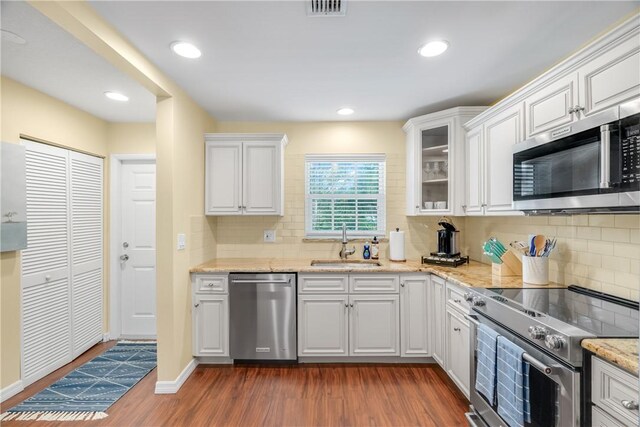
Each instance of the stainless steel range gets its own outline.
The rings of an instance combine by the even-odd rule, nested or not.
[[[496,408],[475,390],[476,354],[476,327],[482,322],[522,348],[525,352],[523,358],[532,368],[529,375],[532,421],[525,426],[583,426],[580,402],[583,353],[580,343],[584,338],[607,337],[638,337],[639,324],[638,315],[638,303],[606,295],[576,286],[566,288],[518,289],[475,289],[464,296],[474,309],[468,320],[475,326],[471,328],[473,351],[471,371],[471,403],[474,412],[467,415],[471,426],[502,426],[507,424],[498,416]]]

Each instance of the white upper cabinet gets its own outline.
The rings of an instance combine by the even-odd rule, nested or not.
[[[484,125],[484,147],[485,167],[484,204],[485,214],[503,214],[513,212],[512,206],[513,189],[512,191],[513,158],[512,149],[515,144],[524,140],[523,123],[523,109],[521,104],[518,104],[487,121]]]
[[[205,134],[206,149],[205,176],[205,215],[284,215],[284,148],[288,142],[285,134]]]
[[[465,177],[464,164],[465,160],[463,123],[485,110],[486,107],[459,107],[410,119],[403,128],[406,133],[407,163],[407,215],[463,215]]]
[[[466,215],[482,215],[484,212],[484,161],[483,130],[483,126],[479,126],[467,132],[465,149],[466,161],[466,192],[465,203],[463,207]]]
[[[578,102],[578,76],[574,73],[555,82],[543,88],[525,100],[527,138],[542,132],[570,123],[576,119],[579,114],[574,110]]]

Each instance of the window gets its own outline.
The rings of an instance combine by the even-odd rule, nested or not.
[[[334,237],[340,235],[343,223],[345,223],[350,236],[360,236],[364,237],[385,235],[385,155],[306,155],[305,162],[306,183],[305,188],[305,231],[307,237]]]

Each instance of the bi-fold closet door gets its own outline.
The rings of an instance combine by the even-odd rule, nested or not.
[[[26,386],[69,362],[102,339],[103,317],[103,159],[31,141],[22,140],[26,150],[27,226],[28,248],[22,252],[22,382]]]

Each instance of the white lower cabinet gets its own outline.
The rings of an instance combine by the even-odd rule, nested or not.
[[[470,376],[470,341],[469,336],[470,330],[469,323],[464,319],[464,315],[456,309],[449,305],[446,306],[446,359],[445,364],[447,373],[460,389],[467,398],[469,398]]]
[[[396,356],[400,354],[399,347],[399,295],[351,295],[349,304],[350,316],[350,356],[368,356],[375,355]]]
[[[342,295],[299,295],[298,300],[298,356],[348,356],[348,326],[349,298],[347,294]]]
[[[430,313],[430,321],[432,328],[432,357],[440,366],[445,367],[445,318],[446,296],[445,282],[442,278],[432,275],[431,279],[432,301]]]
[[[401,357],[425,357],[430,355],[430,345],[429,341],[430,337],[429,324],[430,282],[429,276],[425,275],[406,275],[400,277],[400,309],[401,323],[400,327],[401,335]]]
[[[229,306],[228,295],[212,294],[195,294],[193,299],[194,303],[193,310],[193,355],[198,356],[229,356],[228,333],[229,328],[228,321],[229,317],[228,308]]]

